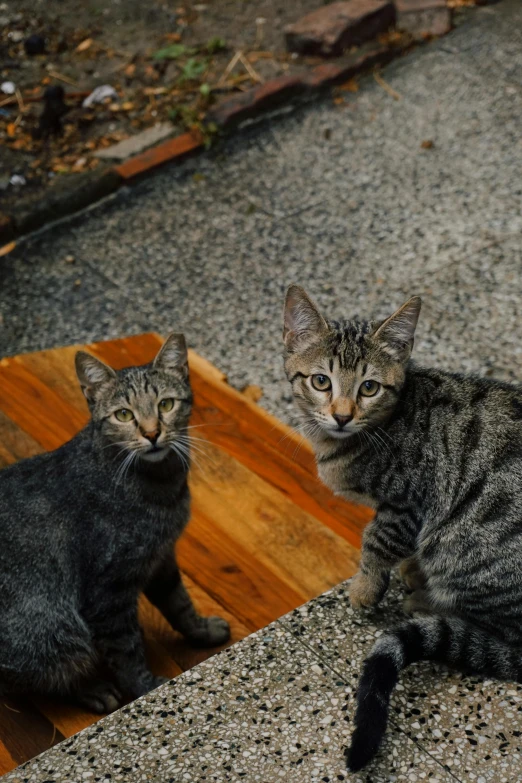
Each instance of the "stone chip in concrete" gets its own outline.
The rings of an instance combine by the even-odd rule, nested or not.
[[[395,14],[394,6],[391,0],[350,0],[346,2],[337,2],[326,5],[303,17],[295,23],[286,27],[285,32],[287,47],[290,51],[311,55],[334,56],[342,54],[346,48],[364,43],[387,29],[394,22]]]

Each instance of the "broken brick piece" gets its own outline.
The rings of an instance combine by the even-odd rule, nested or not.
[[[337,56],[351,46],[357,46],[375,37],[386,30],[394,23],[395,11],[392,0],[349,0],[345,2],[337,2],[326,5],[305,16],[295,23],[287,26],[285,32],[287,47],[290,51],[308,55]]]
[[[306,90],[306,85],[301,75],[285,76],[275,78],[255,87],[226,99],[216,104],[209,112],[206,118],[207,122],[213,122],[221,128],[227,128],[237,125],[245,120],[256,116],[267,110],[275,108],[289,99]]]
[[[447,5],[446,0],[394,0],[396,9],[397,29],[410,33],[415,38],[423,38],[427,36],[438,36],[446,34],[451,28],[451,10]]]

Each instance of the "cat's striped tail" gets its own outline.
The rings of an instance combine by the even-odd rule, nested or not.
[[[511,647],[464,620],[451,617],[426,616],[408,621],[384,634],[377,642],[364,663],[357,693],[357,705],[351,746],[347,751],[348,769],[355,773],[367,765],[376,755],[384,736],[387,724],[390,698],[401,671],[413,662],[427,660],[449,664],[464,671],[507,680],[522,681],[522,649]]]

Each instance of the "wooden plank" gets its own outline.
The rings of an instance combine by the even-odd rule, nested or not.
[[[19,764],[41,753],[64,739],[60,731],[34,708],[27,700],[22,698],[12,699],[3,698],[0,702],[0,731],[3,743],[15,764]]]
[[[5,774],[13,769],[17,766],[17,762],[13,758],[5,746],[1,741],[0,744],[0,776]]]
[[[83,413],[67,403],[63,398],[53,391],[42,381],[25,368],[22,362],[17,357],[0,360],[0,409],[25,432],[32,436],[36,442],[46,449],[55,449],[68,440],[85,425],[88,419],[87,410]]]
[[[337,584],[355,573],[358,567],[359,553],[353,546],[296,505],[265,481],[228,454],[210,444],[207,448],[212,461],[205,465],[205,472],[196,468],[191,471],[190,483],[193,500],[193,517],[202,512],[224,534],[232,535],[236,545],[243,546],[250,556],[263,564],[282,581],[308,599]]]
[[[209,595],[223,606],[252,632],[306,601],[305,597],[279,578],[267,567],[247,551],[228,533],[216,527],[213,521],[196,509],[192,515],[190,524],[177,544],[178,559],[181,569]]]
[[[121,369],[130,366],[147,364],[153,360],[163,343],[163,338],[155,333],[146,333],[114,341],[94,343],[84,347],[90,352],[97,356],[115,369]]]
[[[73,704],[69,704],[65,703],[57,697],[56,699],[44,697],[34,697],[33,702],[34,706],[47,718],[49,722],[53,724],[62,735],[67,738],[90,726],[104,716],[88,712]],[[0,736],[2,732],[2,728],[0,724]]]
[[[33,438],[18,427],[0,409],[0,469],[20,460],[33,456],[41,452],[42,448]]]
[[[78,350],[84,346],[74,345],[66,347],[25,354],[16,357],[17,362],[69,405],[75,408],[84,416],[87,412],[87,406],[77,378],[75,367],[75,356]]]

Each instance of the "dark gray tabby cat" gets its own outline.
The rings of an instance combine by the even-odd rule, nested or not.
[[[58,450],[18,463],[0,471],[0,692],[37,691],[65,696],[96,712],[112,711],[129,698],[137,698],[165,680],[154,676],[147,667],[137,615],[137,598],[142,589],[175,629],[196,645],[215,646],[229,639],[229,625],[219,617],[203,618],[196,611],[182,583],[172,547],[188,522],[190,497],[187,482],[190,437],[187,430],[192,400],[184,336],[171,334],[151,365],[115,371],[88,353],[78,352],[76,359],[78,377],[91,411],[91,420],[84,430]]]
[[[355,728],[347,755],[349,769],[357,772],[376,755],[386,728],[390,696],[401,670],[415,661],[430,660],[454,665],[462,670],[522,682],[522,390],[508,384],[416,366],[410,359],[421,300],[414,296],[384,322],[326,320],[300,286],[289,287],[285,310],[285,369],[304,422],[305,431],[314,446],[320,478],[336,493],[373,505],[377,515],[364,532],[360,570],[351,582],[350,599],[354,607],[377,605],[387,589],[391,569],[400,564],[404,581],[413,592],[406,600],[405,611],[415,617],[382,635],[365,661],[358,689]]]

